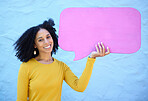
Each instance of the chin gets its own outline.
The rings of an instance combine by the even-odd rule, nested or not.
[[[43,51],[49,53],[53,51]]]
[[[53,51],[51,50],[43,50],[40,52],[45,53],[51,53]]]

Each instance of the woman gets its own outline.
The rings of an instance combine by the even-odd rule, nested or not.
[[[48,21],[44,21],[43,24],[41,24],[37,26],[32,27],[23,33],[23,35],[14,43],[15,47],[16,52],[17,50],[16,56],[23,62],[20,67],[19,73],[18,74],[17,95],[17,101],[27,101],[27,96],[29,99],[29,101],[59,101],[61,100],[61,96],[62,86],[63,80],[73,89],[79,92],[83,92],[86,88],[90,78],[95,60],[97,56],[98,57],[104,56],[110,53],[109,48],[107,48],[107,52],[105,52],[105,48],[103,44],[101,42],[101,46],[100,44],[96,45],[97,52],[93,51],[88,58],[85,69],[82,74],[79,80],[65,63],[54,58],[52,56],[53,52],[55,55],[58,48],[58,37],[55,32],[56,32],[55,28],[52,27],[55,25],[53,20],[49,19]]]

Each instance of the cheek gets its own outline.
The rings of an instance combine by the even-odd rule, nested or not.
[[[53,39],[51,39],[52,43],[54,43]]]
[[[52,41],[54,47],[54,42],[52,38],[51,42]]]
[[[53,47],[54,45],[54,40],[53,42]]]
[[[51,42],[53,42],[53,39],[51,38],[48,40]]]
[[[47,41],[50,41],[48,42],[54,44],[54,42],[52,38],[51,38]]]
[[[39,43],[38,46],[39,47],[43,47],[43,43]]]
[[[37,44],[36,42],[37,48],[43,47],[43,43],[41,42],[37,42]]]

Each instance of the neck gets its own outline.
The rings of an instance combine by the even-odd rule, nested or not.
[[[48,62],[53,60],[52,55],[51,57],[51,53],[41,53],[36,57],[38,60],[42,60]]]

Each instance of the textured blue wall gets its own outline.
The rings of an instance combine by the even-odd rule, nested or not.
[[[141,32],[142,36],[141,39],[142,41],[140,50],[138,52],[131,54],[111,54],[107,56],[98,58],[96,60],[91,78],[87,88],[83,93],[77,92],[72,89],[64,82],[62,92],[62,101],[148,101],[148,0],[0,0],[0,57],[1,55],[0,62],[0,101],[15,101],[17,97],[17,81],[18,73],[21,62],[15,57],[15,53],[13,50],[14,47],[12,45],[26,29],[39,24],[51,17],[55,20],[57,32],[58,33],[60,13],[61,13],[63,9],[70,7],[132,7],[137,9],[141,14],[142,27]],[[74,56],[74,52],[69,52],[59,49],[57,55],[54,57],[65,62],[78,77],[81,75],[85,67],[86,62],[87,58],[77,61],[73,61]]]

